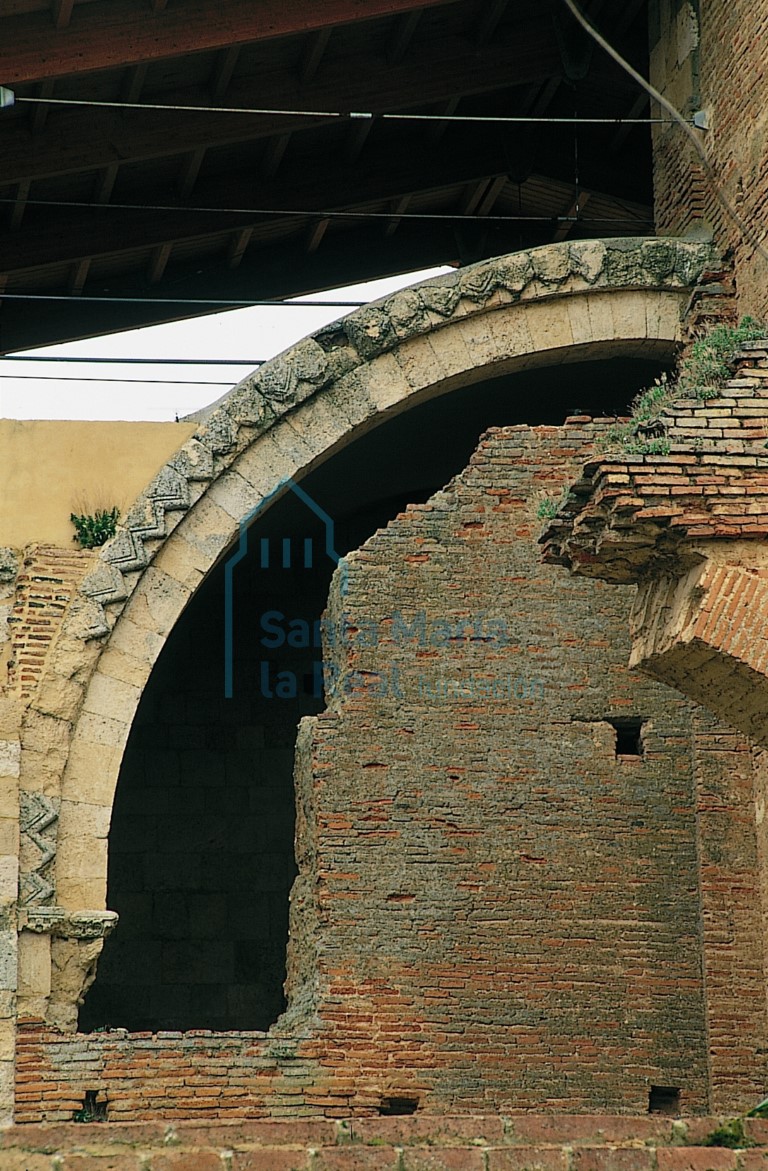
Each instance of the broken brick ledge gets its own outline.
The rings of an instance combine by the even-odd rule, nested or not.
[[[746,1119],[743,1128],[749,1146],[739,1150],[701,1145],[725,1119],[713,1117],[676,1118],[661,1116],[534,1114],[514,1115],[420,1115],[347,1120],[309,1119],[215,1121],[112,1123],[63,1123],[15,1125],[0,1132],[0,1167],[5,1171],[156,1171],[377,1171],[663,1171],[757,1171],[768,1166],[768,1120]]]

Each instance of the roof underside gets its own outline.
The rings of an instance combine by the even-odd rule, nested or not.
[[[652,235],[650,137],[648,126],[393,120],[349,117],[350,112],[550,117],[643,118],[649,111],[643,92],[578,29],[559,0],[167,0],[6,0],[0,20],[0,83],[16,92],[16,106],[0,111],[0,353],[183,317],[206,311],[171,299],[248,300],[295,295],[440,263],[459,264],[564,238]],[[638,69],[647,70],[646,0],[594,0],[584,7],[606,35]],[[26,98],[227,107],[226,112],[60,105]],[[246,107],[304,114],[229,112]],[[134,302],[89,301],[85,297],[136,298]],[[54,300],[15,299],[20,294],[56,296]]]

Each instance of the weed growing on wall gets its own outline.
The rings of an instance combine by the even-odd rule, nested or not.
[[[633,400],[629,419],[610,428],[600,443],[602,450],[641,455],[666,455],[671,450],[662,419],[663,412],[677,399],[692,398],[703,401],[717,397],[731,373],[731,363],[744,342],[764,338],[768,332],[768,326],[750,317],[743,317],[736,327],[720,324],[707,331],[693,343],[687,356],[681,360],[673,377],[669,379],[665,373],[651,387],[644,390]]]
[[[98,510],[92,513],[70,514],[70,519],[76,531],[74,538],[83,549],[90,549],[102,546],[115,535],[118,520],[120,513],[116,506],[110,509]]]

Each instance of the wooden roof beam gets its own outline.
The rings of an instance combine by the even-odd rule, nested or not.
[[[568,217],[559,223],[553,235],[552,242],[558,242],[566,239],[575,225],[575,221],[572,217],[577,217],[591,199],[592,192],[583,190],[575,190],[573,198],[561,215]]]
[[[393,218],[386,222],[384,233],[385,238],[392,238],[403,220],[399,217],[407,210],[413,195],[407,194],[398,200],[393,201],[393,210],[394,214]]]
[[[210,213],[176,211],[162,212],[116,209],[101,212],[65,210],[42,226],[0,234],[0,251],[3,272],[19,272],[51,264],[77,261],[85,254],[96,258],[144,247],[158,249],[164,244],[199,239],[226,232],[231,237],[243,229],[264,227],[270,235],[275,226],[295,226],[299,216],[292,217],[223,214],[217,207],[247,206],[254,201],[253,177],[242,177],[224,183],[219,179],[201,182],[194,201],[200,206],[210,206]],[[478,202],[488,188],[490,178],[507,173],[507,156],[501,145],[471,138],[465,146],[447,153],[439,148],[405,153],[394,161],[387,147],[372,151],[366,167],[337,165],[320,176],[299,159],[277,183],[263,185],[257,198],[260,208],[294,209],[314,222],[323,217],[319,213],[375,203],[381,206],[410,194],[465,183],[480,184]],[[376,225],[379,238],[384,220]]]
[[[502,18],[508,6],[508,0],[495,0],[487,5],[487,10],[478,30],[476,37],[476,43],[483,44],[490,40]]]
[[[314,223],[310,228],[307,243],[307,252],[311,254],[317,251],[330,224],[330,219],[326,217]]]
[[[85,257],[74,266],[71,274],[68,289],[70,294],[78,296],[82,293],[87,278],[91,263],[91,257]]]
[[[150,284],[157,284],[162,278],[170,258],[173,246],[173,242],[166,242],[154,250],[152,256],[147,276],[147,278]]]
[[[491,180],[477,208],[476,214],[479,216],[486,216],[490,215],[498,198],[508,181],[508,176],[505,174]]]
[[[183,198],[189,197],[197,181],[206,152],[206,147],[200,147],[187,157],[180,171],[177,183],[178,194]]]
[[[32,112],[30,120],[30,128],[33,135],[37,135],[41,133],[47,121],[50,110],[50,106],[43,102],[32,107]],[[38,96],[42,98],[47,98],[53,96],[55,84],[54,79],[47,79],[39,88]]]
[[[123,102],[133,103],[139,100],[146,78],[149,66],[145,63],[140,63],[136,67],[129,70],[124,82],[121,93]]]
[[[302,85],[307,85],[314,79],[323,57],[333,30],[331,27],[326,27],[311,35],[300,65],[300,80]]]
[[[0,155],[4,182],[95,170],[113,162],[127,163],[166,156],[172,150],[181,155],[204,145],[211,147],[266,139],[325,125],[321,119],[284,116],[245,117],[229,114],[153,111],[144,115],[105,109],[60,108],[56,110],[55,129],[47,129],[39,141],[30,142],[11,121],[0,120]],[[548,23],[543,20],[530,27],[525,44],[517,36],[476,51],[461,38],[446,39],[441,46],[424,44],[417,55],[394,67],[375,55],[360,56],[356,77],[350,77],[345,61],[329,61],[323,71],[322,84],[307,88],[301,99],[307,108],[327,109],[330,93],[339,109],[368,109],[382,112],[432,104],[446,114],[455,113],[461,95],[482,94],[508,84],[511,76],[519,84],[542,83],[561,71],[560,58]],[[274,69],[252,77],[236,78],[230,87],[227,105],[253,107],[294,108],[296,83],[284,70]],[[139,94],[147,73],[145,65],[127,72],[123,100]],[[201,101],[199,91],[185,89],[163,94],[163,102],[185,105]],[[425,140],[437,142],[449,124],[436,122],[424,129]],[[633,96],[636,87],[628,81]]]
[[[626,116],[630,120],[641,116],[649,103],[649,97],[647,93],[641,91],[636,98],[628,110]],[[614,152],[619,150],[628,136],[635,127],[630,123],[626,122],[619,127],[613,136],[610,143],[610,150]]]
[[[264,178],[271,179],[275,178],[291,139],[291,134],[287,133],[273,138],[268,144],[261,163],[261,172]]]
[[[156,13],[150,22],[133,0],[110,0],[110,4],[84,4],[82,16],[70,29],[64,45],[53,28],[45,28],[38,12],[3,18],[0,40],[0,75],[5,86],[120,67],[185,55],[318,31],[331,26],[350,24],[458,2],[458,0],[368,0],[362,5],[359,0],[220,0],[214,12],[209,0],[190,0]]]
[[[233,270],[239,267],[250,242],[253,232],[253,227],[249,226],[234,233],[230,239],[227,251],[227,267]]]
[[[52,9],[53,22],[56,29],[59,30],[65,29],[69,26],[71,18],[74,0],[53,0]]]
[[[229,88],[240,54],[241,46],[235,44],[222,53],[212,77],[210,89],[212,98],[217,102],[223,98]]]
[[[396,64],[404,58],[407,52],[414,35],[422,14],[421,10],[417,10],[399,17],[396,28],[395,35],[389,50],[388,59],[391,64]]]
[[[110,164],[97,179],[94,192],[94,199],[96,203],[101,205],[108,204],[111,198],[114,187],[118,174],[119,168],[118,164]]]
[[[26,208],[31,185],[30,180],[24,180],[18,184],[17,188],[15,201],[11,206],[9,221],[9,227],[11,231],[15,231],[20,228]]]
[[[363,119],[353,124],[350,131],[345,151],[345,157],[348,162],[353,162],[358,159],[373,128],[374,119]]]

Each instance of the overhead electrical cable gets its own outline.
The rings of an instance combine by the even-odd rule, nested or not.
[[[723,190],[703,145],[692,128],[697,123],[688,121],[673,104],[632,66],[594,27],[578,7],[574,0],[564,0],[566,6],[582,27],[611,58],[635,80],[670,116],[674,123],[680,127],[693,147],[701,163],[704,173],[721,205],[746,241],[768,262],[768,249],[754,230],[743,218]]]
[[[483,215],[465,215],[459,212],[414,212],[305,209],[285,209],[242,207],[228,207],[172,204],[166,205],[142,203],[98,203],[89,201],[37,199],[15,197],[0,197],[0,204],[14,204],[22,203],[26,206],[78,208],[101,212],[118,211],[138,211],[206,214],[222,214],[308,219],[415,220],[503,222],[572,223],[639,225],[653,222],[639,216],[615,217],[581,217],[570,215],[529,215],[494,213]]]
[[[564,124],[575,123],[618,126],[625,125],[669,124],[667,119],[616,117],[509,115],[476,115],[376,112],[368,111],[310,110],[175,104],[87,99],[78,99],[14,95],[14,104],[21,103],[128,110],[226,114],[275,117],[316,118],[326,120],[374,120],[408,122],[432,122],[465,124],[490,123],[538,123]]]

